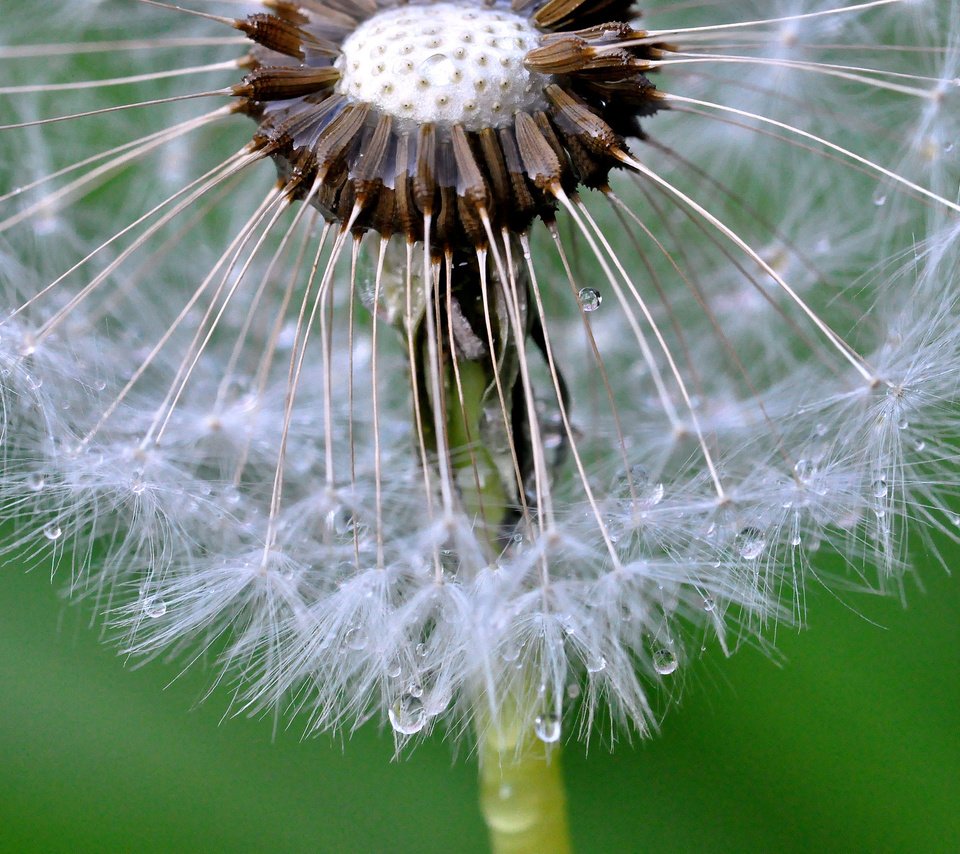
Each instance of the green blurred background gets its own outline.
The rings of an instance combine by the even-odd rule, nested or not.
[[[369,727],[344,743],[325,736],[302,741],[299,728],[275,732],[271,720],[221,719],[228,698],[224,691],[197,705],[211,675],[158,663],[131,671],[89,626],[84,608],[63,604],[41,570],[26,575],[10,564],[0,574],[0,844],[2,852],[330,851],[387,852],[484,852],[485,834],[476,805],[475,767],[470,757],[437,738],[395,762],[391,735]],[[578,851],[790,851],[960,852],[960,582],[932,564],[922,568],[923,592],[911,586],[906,610],[895,600],[852,594],[839,599],[817,588],[810,590],[808,631],[779,631],[783,668],[750,648],[727,660],[715,650],[688,667],[682,700],[667,714],[660,737],[637,745],[569,745],[564,753],[574,840]]]

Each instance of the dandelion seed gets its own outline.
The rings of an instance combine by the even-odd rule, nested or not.
[[[839,552],[860,583],[896,588],[911,559],[905,545],[939,530],[956,540],[958,240],[954,132],[960,5],[920,3],[932,26],[904,1],[774,3],[758,18],[751,3],[655,4],[637,21],[625,2],[325,4],[291,2],[184,4],[129,0],[120,19],[80,3],[99,40],[30,45],[24,5],[5,17],[3,146],[8,167],[0,193],[5,312],[0,319],[0,495],[15,527],[8,552],[73,552],[71,589],[96,601],[136,657],[222,647],[238,710],[303,713],[310,731],[384,722],[402,743],[440,727],[477,733],[488,768],[551,752],[562,738],[589,734],[602,703],[617,726],[649,734],[658,725],[658,689],[711,631],[726,651],[782,620],[803,618],[803,583],[816,550]],[[489,796],[483,806],[493,828],[517,799]],[[483,788],[499,793],[515,768]]]

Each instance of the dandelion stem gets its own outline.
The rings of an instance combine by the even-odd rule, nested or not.
[[[541,852],[564,854],[571,851],[565,793],[562,779],[559,746],[547,744],[537,738],[529,727],[524,727],[519,719],[507,720],[501,719],[490,725],[482,736],[480,756],[480,793],[481,809],[489,831],[492,853],[497,854],[537,854]]]

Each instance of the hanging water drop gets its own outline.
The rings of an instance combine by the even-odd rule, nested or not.
[[[26,484],[28,489],[34,492],[39,492],[43,490],[46,482],[44,475],[38,472],[34,472],[27,476]]]
[[[157,619],[164,616],[167,611],[167,606],[165,601],[158,596],[148,596],[143,599],[142,609],[145,615],[152,619]]]
[[[361,651],[367,647],[367,638],[365,634],[359,626],[354,626],[349,629],[344,636],[343,643],[344,648],[354,651]]]
[[[747,560],[755,560],[761,555],[766,545],[766,537],[762,531],[753,527],[745,527],[737,535],[735,542],[736,549],[743,558]]]
[[[653,655],[653,660],[654,668],[659,675],[669,675],[676,671],[679,665],[676,655],[670,649],[662,648],[655,651]]]
[[[43,529],[43,533],[46,538],[52,541],[59,539],[62,535],[63,532],[61,526],[55,521],[47,524]]]
[[[543,742],[548,744],[555,743],[560,739],[561,731],[561,720],[559,715],[551,713],[537,715],[534,721],[534,730],[537,738]]]
[[[427,718],[426,712],[420,699],[409,694],[404,694],[388,709],[388,717],[393,730],[402,735],[413,735],[420,731],[425,725]]]
[[[586,668],[587,672],[592,674],[601,672],[606,668],[607,662],[604,656],[600,655],[589,659],[586,664]]]
[[[592,312],[597,310],[600,306],[602,302],[602,295],[597,289],[589,287],[584,287],[579,290],[578,297],[582,310],[586,312]]]
[[[874,481],[872,489],[874,497],[879,498],[883,498],[887,496],[888,492],[888,486],[885,479],[880,478]]]

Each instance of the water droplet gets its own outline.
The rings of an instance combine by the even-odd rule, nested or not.
[[[561,720],[559,715],[551,713],[537,715],[534,722],[534,730],[537,738],[546,743],[555,743],[560,739],[561,731]]]
[[[519,646],[512,643],[508,643],[501,652],[501,657],[504,662],[510,663],[518,660],[521,650]]]
[[[887,496],[888,492],[888,486],[885,479],[880,478],[874,481],[872,487],[872,491],[875,498],[883,498]]]
[[[56,522],[49,522],[43,529],[43,533],[46,538],[52,541],[59,539],[62,535],[63,532],[61,526]]]
[[[388,677],[392,678],[396,678],[400,676],[402,671],[402,665],[398,657],[392,661],[387,670]]]
[[[602,296],[598,290],[594,288],[587,287],[579,289],[578,297],[582,310],[586,312],[592,312],[597,310],[600,306],[602,302]]]
[[[797,477],[801,480],[807,480],[815,473],[815,467],[811,460],[801,459],[794,464],[794,471]]]
[[[589,658],[586,664],[586,669],[588,673],[597,673],[602,671],[606,668],[607,662],[603,655],[596,657]]]
[[[799,534],[794,534],[790,539],[791,546],[795,547],[799,547],[801,544],[801,538]]]
[[[678,659],[672,651],[666,648],[662,648],[655,651],[653,655],[653,660],[654,668],[659,675],[669,675],[676,671],[679,665]]]
[[[619,491],[625,502],[632,502],[635,497],[634,508],[639,509],[649,509],[659,504],[663,499],[665,491],[662,481],[652,482],[649,473],[642,465],[633,465],[621,480]]]
[[[417,657],[422,658],[426,657],[428,651],[426,643],[421,642],[416,645],[415,650]]]
[[[571,683],[566,690],[567,695],[569,699],[573,700],[577,699],[580,695],[581,691],[579,684],[575,683]]]
[[[167,611],[167,604],[163,599],[157,596],[148,596],[143,599],[142,607],[144,614],[151,619],[157,619],[164,616]]]
[[[925,441],[921,440],[917,440],[914,445],[916,452],[921,452],[925,450],[926,445]]]
[[[423,694],[423,687],[421,683],[418,679],[414,678],[406,685],[406,693],[411,697],[419,699]]]
[[[956,526],[960,526],[960,514],[952,513],[948,516],[950,523]]]
[[[26,484],[29,489],[34,492],[39,492],[43,490],[46,482],[44,475],[38,472],[34,472],[27,476]]]
[[[146,485],[143,479],[138,475],[132,480],[130,486],[131,492],[135,495],[142,495],[146,489]]]
[[[448,86],[454,82],[454,75],[457,69],[455,64],[451,58],[441,53],[437,53],[428,57],[419,65],[418,72],[421,77],[434,86]]]
[[[735,539],[735,546],[742,558],[749,560],[755,560],[761,555],[766,545],[766,537],[762,531],[753,527],[745,527],[737,535]]]
[[[355,651],[360,651],[366,648],[367,644],[367,639],[366,635],[359,626],[354,626],[349,629],[344,636],[343,641],[343,648]]]
[[[412,735],[420,731],[425,725],[427,718],[423,705],[418,697],[407,694],[399,698],[388,711],[388,717],[391,725],[395,732],[404,735]]]
[[[887,194],[883,189],[879,188],[874,192],[873,197],[873,204],[878,207],[882,207],[887,202]]]
[[[707,612],[711,612],[715,610],[716,606],[715,600],[710,597],[704,597],[702,603],[703,610]]]

